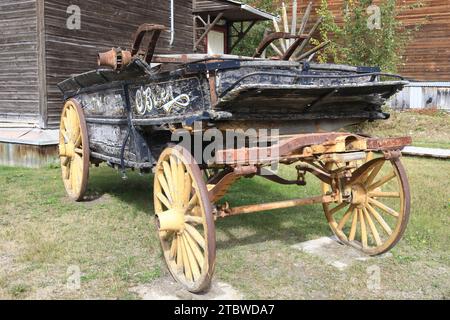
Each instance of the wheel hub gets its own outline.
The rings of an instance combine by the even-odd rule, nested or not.
[[[357,184],[353,186],[352,187],[351,193],[352,197],[352,201],[351,203],[359,208],[363,207],[367,204],[368,200],[368,193],[364,185],[360,184]]]
[[[160,231],[167,231],[180,233],[184,231],[185,225],[185,211],[181,209],[172,209],[167,211],[157,214],[157,220],[158,226]]]
[[[59,147],[59,153],[61,157],[64,157],[73,158],[75,154],[75,145],[71,142],[66,143],[68,144],[60,144]]]

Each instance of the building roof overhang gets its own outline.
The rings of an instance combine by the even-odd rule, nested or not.
[[[198,15],[205,19],[208,15],[214,18],[215,17],[222,13],[222,18],[230,22],[250,21],[279,20],[279,17],[273,15],[264,11],[255,8],[236,0],[217,0],[213,1],[202,1],[202,4],[194,6],[193,12]],[[212,3],[209,6],[208,3]]]

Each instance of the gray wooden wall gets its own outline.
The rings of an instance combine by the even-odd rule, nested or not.
[[[96,56],[98,52],[109,50],[112,46],[130,47],[132,36],[137,27],[143,23],[152,23],[163,24],[170,28],[170,0],[108,0],[45,0],[46,60],[47,82],[46,86],[48,95],[47,123],[49,127],[56,127],[59,123],[62,99],[56,84],[70,76],[96,68]],[[169,48],[170,36],[169,32],[163,34],[158,46],[157,53],[187,53],[192,52],[193,33],[192,0],[175,0],[175,24],[176,28],[175,41],[173,47]],[[66,26],[67,17],[69,16],[66,12],[68,6],[73,4],[79,6],[81,10],[81,30],[68,30]]]
[[[38,48],[37,33],[37,15],[36,0],[0,0],[0,122],[16,122],[39,125],[39,101],[38,78],[38,56],[37,52]]]

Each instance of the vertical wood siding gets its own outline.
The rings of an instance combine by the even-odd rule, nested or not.
[[[414,39],[407,49],[404,56],[404,65],[400,67],[400,72],[406,76],[417,80],[434,81],[446,81],[450,80],[450,0],[422,0],[424,7],[405,12],[400,18],[406,26],[414,26],[419,23],[423,26],[415,35]],[[414,4],[415,0],[402,0],[407,4]]]
[[[403,57],[403,63],[399,68],[399,73],[409,78],[425,81],[450,81],[450,0],[420,0],[424,7],[404,11],[399,18],[405,26],[412,28],[420,24],[422,26],[420,30],[414,34],[414,38],[407,48]],[[328,0],[330,10],[334,13],[337,23],[342,22],[342,16],[343,0]],[[418,2],[417,0],[398,0],[398,6],[412,5]],[[299,1],[299,12],[304,12],[309,0]],[[314,13],[320,6],[320,0],[312,0],[314,5]],[[375,4],[379,3],[379,0],[374,0]]]
[[[53,127],[58,126],[62,102],[62,97],[55,84],[73,75],[96,68],[96,57],[98,52],[106,51],[114,47],[130,48],[132,36],[139,25],[143,23],[157,23],[170,27],[170,0],[153,0],[149,1],[135,0],[45,0],[46,55],[47,72],[48,110],[48,126]],[[175,0],[175,41],[173,47],[169,48],[170,32],[164,32],[158,44],[157,53],[187,53],[192,51],[193,28],[192,7],[192,0]],[[81,7],[81,30],[69,30],[65,27],[68,16],[66,12],[68,6],[73,4]]]
[[[35,124],[39,124],[39,107],[38,74],[37,35],[36,4],[36,0],[0,0],[0,122],[19,122]]]

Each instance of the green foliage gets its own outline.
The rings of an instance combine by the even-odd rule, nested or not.
[[[381,15],[381,27],[376,29],[369,28],[368,23],[373,13],[367,9],[373,4],[373,0],[345,0],[340,16],[344,17],[342,23],[337,23],[332,12],[329,8],[327,0],[322,0],[321,5],[317,12],[323,20],[320,30],[322,41],[331,40],[331,44],[317,56],[320,63],[330,62],[354,65],[378,66],[387,72],[396,72],[402,61],[402,56],[407,44],[412,38],[414,32],[418,30],[420,26],[413,28],[406,28],[398,17],[403,11],[413,9],[422,5],[419,2],[411,6],[405,7],[398,7],[395,0],[382,0],[379,4]]]
[[[232,53],[235,54],[245,56],[253,56],[256,49],[262,40],[266,29],[271,29],[273,24],[269,21],[266,22],[258,22],[240,43],[234,49]],[[267,12],[276,14],[278,9],[276,1],[270,0],[243,0],[241,1],[252,6],[259,9]],[[244,29],[250,24],[245,22]]]

